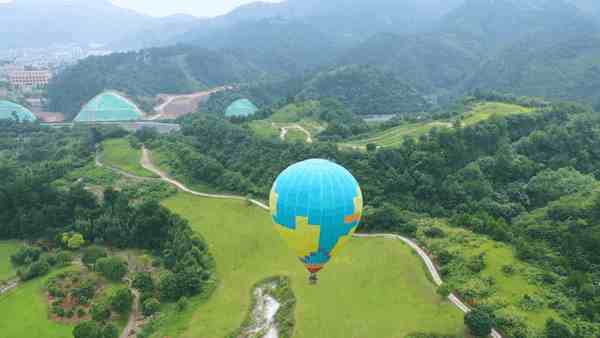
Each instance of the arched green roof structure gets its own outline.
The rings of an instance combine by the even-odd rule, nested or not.
[[[38,118],[28,109],[18,104],[8,101],[0,100],[0,120],[5,119],[14,119],[13,113],[17,113],[16,114],[20,121],[34,121]]]
[[[74,120],[76,122],[98,122],[121,121],[129,121],[140,120],[142,116],[142,113],[136,105],[127,99],[115,92],[107,91],[96,96],[85,105]]]
[[[246,99],[239,99],[231,104],[226,110],[225,116],[230,117],[244,117],[254,115],[258,109],[250,100]]]

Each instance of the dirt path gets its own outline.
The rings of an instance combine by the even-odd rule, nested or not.
[[[266,210],[269,210],[269,207],[264,203],[254,199],[248,199],[244,197],[231,195],[212,194],[208,194],[194,191],[188,188],[180,182],[169,177],[169,176],[154,165],[151,160],[150,153],[145,147],[142,147],[142,152],[141,165],[146,169],[160,176],[162,180],[166,181],[180,190],[197,196],[211,198],[240,200],[245,201],[249,201],[254,204]]]
[[[281,127],[281,132],[280,136],[281,140],[285,140],[288,131],[293,129],[298,130],[302,132],[306,135],[306,143],[313,143],[313,141],[312,136],[310,132],[300,125],[296,124],[293,125]]]
[[[418,254],[425,264],[435,284],[439,287],[443,282],[435,265],[424,249],[419,246],[412,240],[408,238],[394,234],[355,234],[354,237],[359,238],[383,238],[393,240],[399,240],[410,246]],[[162,179],[183,191],[199,196],[213,198],[247,200],[245,198],[237,196],[219,195],[207,194],[193,191],[180,182],[170,178],[166,174],[155,167],[151,161],[149,151],[143,146],[142,165],[143,167],[159,175]],[[453,294],[447,298],[462,311],[466,313],[472,310]],[[253,200],[249,200],[254,204],[265,210],[270,211],[269,207],[265,204],[259,201]],[[494,329],[490,336],[494,338],[502,338],[502,335]]]
[[[163,95],[165,101],[159,105],[154,107],[154,111],[158,114],[149,118],[149,120],[156,120],[161,118],[174,117],[166,115],[173,115],[170,113],[177,113],[174,115],[182,115],[182,112],[170,112],[167,108],[176,101],[182,100],[183,101],[188,101],[190,106],[187,110],[190,110],[191,106],[196,104],[200,102],[201,100],[206,99],[211,95],[219,91],[228,90],[232,88],[231,86],[223,86],[208,90],[194,93],[190,94],[174,95]]]
[[[19,279],[14,279],[9,281],[8,281],[6,285],[0,286],[0,295],[1,295],[15,288],[19,285]]]
[[[102,155],[99,147],[97,146],[96,148],[95,163],[97,167],[104,167],[116,173],[125,177],[137,180],[156,181],[160,181],[161,179],[162,178],[143,177],[135,175],[134,175],[119,168],[108,165],[105,165],[102,161]]]
[[[136,333],[137,323],[137,319],[141,317],[141,313],[139,303],[139,294],[137,290],[131,289],[134,296],[132,307],[128,322],[126,326],[121,333],[120,338],[134,338],[138,335]]]

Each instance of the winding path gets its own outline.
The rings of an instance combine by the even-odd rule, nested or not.
[[[284,126],[280,128],[281,132],[280,136],[281,140],[285,140],[287,134],[289,130],[295,129],[300,131],[306,135],[306,143],[313,143],[313,141],[312,136],[310,132],[300,125],[296,124],[293,124],[295,125]]]
[[[249,201],[255,205],[265,210],[270,211],[269,207],[264,203],[254,199],[248,199],[240,196],[212,194],[203,193],[194,191],[186,187],[183,183],[171,178],[152,163],[149,151],[144,147],[142,147],[141,165],[146,169],[160,176],[161,179],[173,185],[182,191],[198,196],[210,198],[229,199]],[[392,240],[399,240],[403,242],[413,249],[418,254],[425,264],[435,283],[438,287],[444,283],[435,265],[424,249],[420,247],[417,243],[410,239],[396,234],[355,234],[354,237],[359,238],[382,238]],[[454,294],[450,294],[447,299],[466,314],[472,310]],[[490,336],[494,338],[504,338],[497,330],[493,329]]]

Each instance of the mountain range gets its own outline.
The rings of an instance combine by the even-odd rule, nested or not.
[[[320,78],[335,81],[330,74],[347,74],[333,70],[353,65],[370,67],[385,72],[412,89],[429,101],[442,103],[479,88],[497,90],[514,94],[581,101],[590,104],[600,103],[595,94],[600,70],[600,48],[596,47],[600,38],[600,5],[587,0],[330,0],[325,2],[314,0],[290,0],[280,3],[254,3],[240,7],[226,15],[208,19],[172,18],[176,23],[158,25],[156,18],[151,28],[133,30],[135,35],[119,36],[119,45],[140,48],[146,45],[161,46],[179,44],[176,54],[154,49],[145,53],[174,56],[164,61],[188,75],[188,68],[208,67],[200,74],[211,73],[210,79],[241,79],[248,81],[302,76],[310,79],[326,73]],[[117,62],[110,71],[112,84],[116,78],[126,78],[114,73],[125,72],[127,67]],[[149,27],[146,20],[126,10],[134,19],[129,25],[139,22],[137,27]],[[160,80],[160,72],[154,72],[157,80],[145,76],[150,88],[163,88],[149,83]],[[198,60],[189,56],[197,54],[198,49],[210,51],[199,54],[213,58]],[[234,65],[241,75],[231,76],[226,64]],[[195,77],[194,81],[206,84],[226,84]],[[18,0],[26,3],[40,0]],[[228,74],[216,74],[217,69]]]

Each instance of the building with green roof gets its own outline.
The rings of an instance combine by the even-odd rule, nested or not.
[[[225,116],[230,117],[244,117],[254,115],[258,109],[250,100],[246,99],[239,99],[231,104],[226,110]]]
[[[14,119],[14,113],[20,121],[36,121],[37,117],[28,109],[18,104],[8,101],[0,100],[0,120],[5,119]]]
[[[142,114],[138,107],[134,103],[115,92],[107,91],[96,96],[85,105],[74,120],[76,122],[99,122],[122,121],[133,121],[142,119]]]

